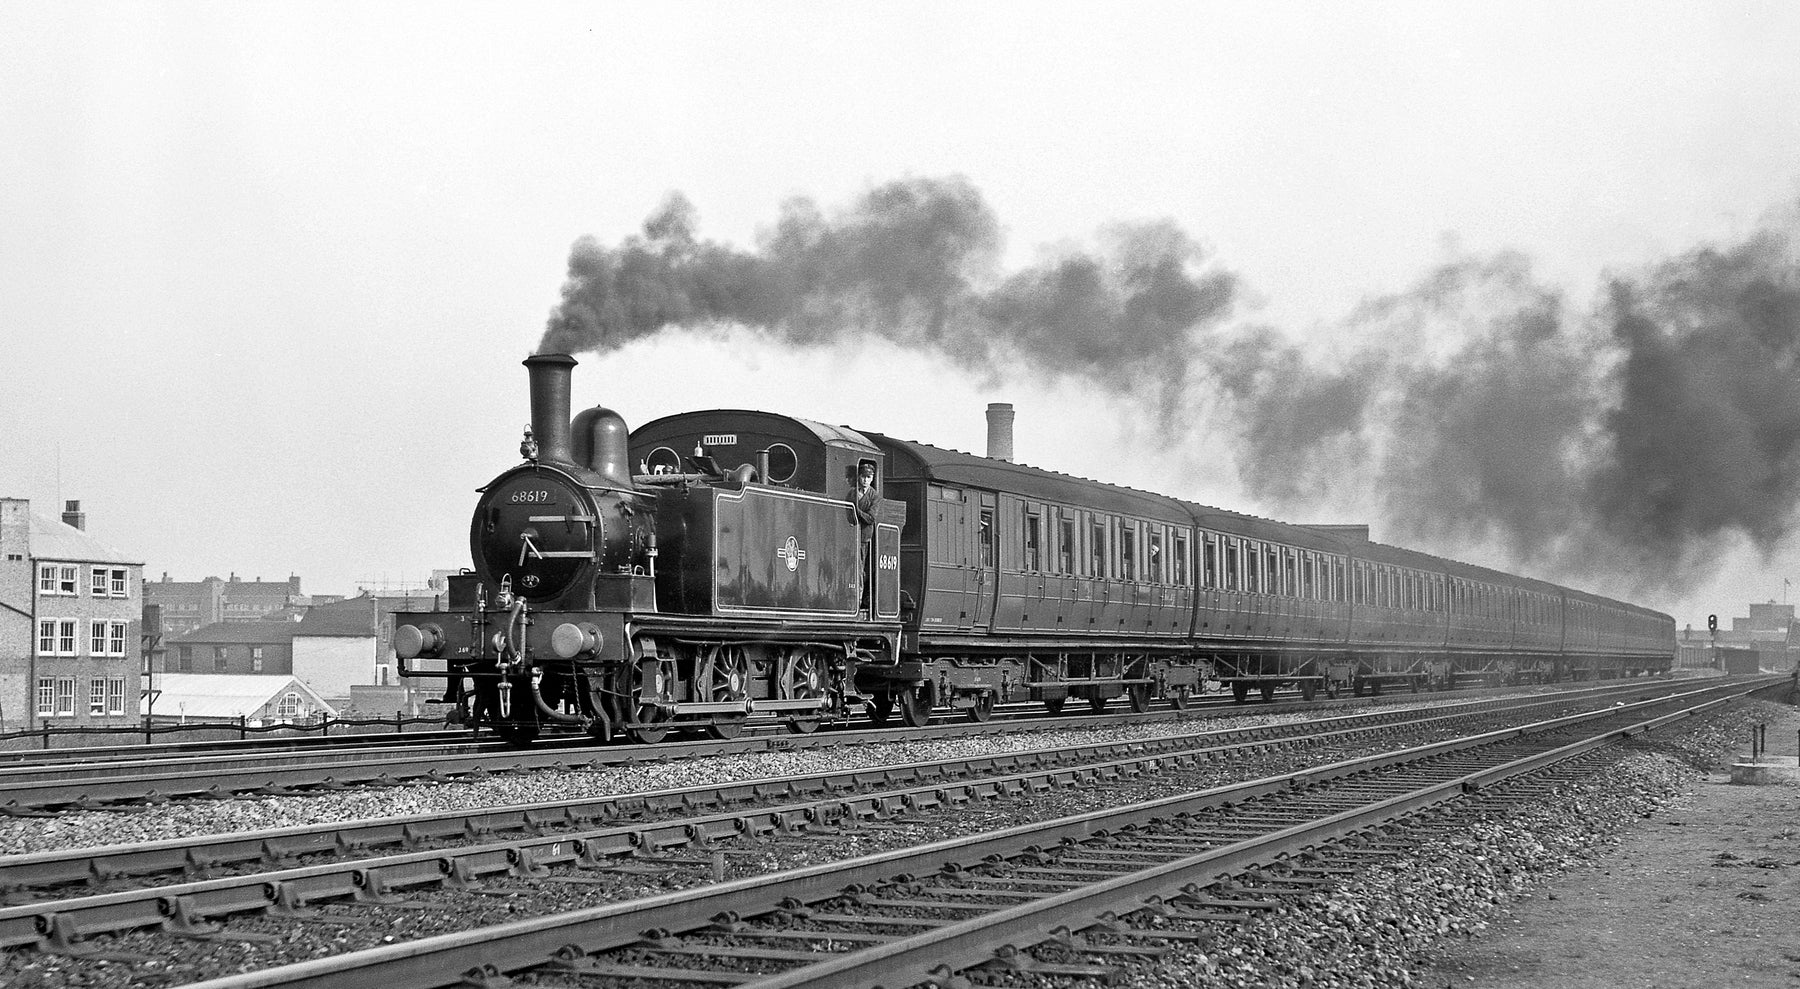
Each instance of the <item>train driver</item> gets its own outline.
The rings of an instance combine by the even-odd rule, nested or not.
[[[852,496],[854,511],[859,528],[858,553],[859,559],[858,576],[861,598],[860,606],[867,609],[869,602],[869,562],[876,518],[879,510],[880,495],[875,485],[877,467],[873,461],[865,460],[859,464],[855,491]]]

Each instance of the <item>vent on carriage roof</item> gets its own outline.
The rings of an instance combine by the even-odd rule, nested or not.
[[[990,403],[987,408],[987,456],[991,459],[996,459],[1011,462],[1013,458],[1013,431],[1014,411],[1011,403]]]

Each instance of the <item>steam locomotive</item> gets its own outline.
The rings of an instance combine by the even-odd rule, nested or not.
[[[570,417],[573,357],[553,353],[527,358],[532,411],[518,463],[482,488],[470,528],[473,569],[450,578],[443,610],[396,614],[393,641],[403,676],[444,680],[444,699],[466,718],[523,745],[552,723],[649,744],[679,730],[730,739],[752,718],[775,718],[801,733],[866,712],[875,723],[925,724],[937,710],[986,721],[998,703],[1035,700],[1055,714],[1073,697],[1097,712],[1121,697],[1136,712],[1164,699],[1179,709],[1214,684],[1241,700],[1295,686],[1304,695],[1446,687],[1459,682],[1536,682],[1667,673],[1676,647],[1671,616],[1575,590],[1369,541],[1366,527],[1292,525],[875,433],[763,412],[712,410],[666,416],[630,432],[619,415],[599,406]],[[857,474],[872,466],[880,496],[861,514],[854,500]]]

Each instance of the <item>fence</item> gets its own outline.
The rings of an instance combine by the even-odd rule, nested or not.
[[[37,729],[0,733],[0,750],[69,748],[136,743],[150,744],[164,736],[182,736],[178,741],[215,741],[223,739],[246,739],[252,736],[290,737],[402,734],[411,726],[413,731],[442,730],[452,725],[446,717],[407,717],[397,710],[392,718],[329,718],[306,723],[251,725],[243,715],[233,720],[111,727],[79,726],[48,726]]]

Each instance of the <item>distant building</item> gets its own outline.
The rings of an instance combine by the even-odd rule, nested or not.
[[[296,626],[293,642],[293,673],[340,709],[350,707],[353,687],[406,687],[409,700],[396,704],[391,694],[381,694],[382,714],[391,715],[396,709],[415,714],[423,703],[423,687],[418,699],[410,699],[412,684],[402,684],[395,668],[390,615],[395,611],[428,610],[436,604],[433,597],[383,597],[370,595],[312,607]]]
[[[268,675],[289,675],[293,673],[293,641],[300,622],[291,618],[286,620],[262,619],[250,622],[217,622],[165,639],[163,672],[191,674]]]
[[[187,724],[211,722],[237,723],[241,717],[248,727],[312,721],[337,714],[333,707],[294,676],[268,676],[225,674],[174,674],[159,676],[156,690],[144,699],[142,715],[157,724]]]
[[[1730,618],[1729,628],[1722,627],[1714,634],[1705,629],[1696,630],[1690,625],[1677,632],[1677,668],[1726,668],[1725,659],[1728,654],[1733,673],[1754,666],[1768,672],[1784,672],[1796,669],[1796,660],[1800,658],[1800,626],[1795,619],[1795,605],[1771,603],[1749,604],[1748,615]]]
[[[135,724],[143,669],[141,635],[143,597],[142,562],[100,542],[85,531],[86,519],[78,501],[67,501],[60,522],[33,514],[27,499],[0,498],[0,730],[29,729],[44,726],[117,726]]]
[[[340,600],[341,596],[304,595],[301,591],[301,579],[294,575],[283,581],[242,580],[234,573],[224,580],[212,575],[200,581],[173,581],[165,571],[161,580],[144,582],[145,603],[161,607],[164,633],[171,638],[218,622],[257,622],[276,612]]]

